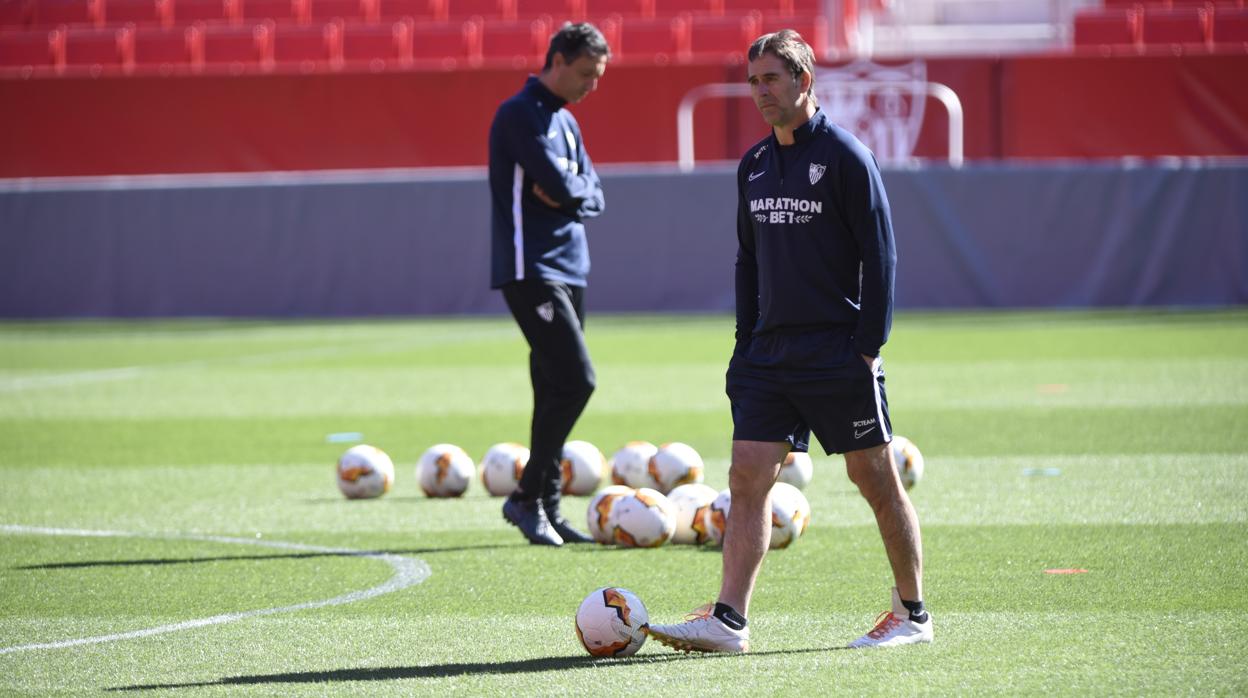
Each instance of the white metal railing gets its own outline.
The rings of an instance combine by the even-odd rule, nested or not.
[[[964,119],[961,101],[955,92],[944,84],[932,82],[915,82],[858,80],[853,82],[845,81],[821,85],[820,90],[868,92],[882,88],[891,89],[911,90],[922,84],[926,95],[940,101],[947,113],[949,125],[948,140],[948,161],[951,166],[960,167],[964,159]],[[694,144],[694,110],[697,104],[704,99],[751,96],[750,85],[741,83],[710,83],[693,88],[682,98],[677,111],[678,166],[681,172],[693,171],[695,165]]]

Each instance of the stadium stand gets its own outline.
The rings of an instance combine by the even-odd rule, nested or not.
[[[413,61],[413,21],[409,18],[392,23],[374,24],[346,24],[343,28],[343,42],[342,53],[344,64],[348,66],[359,66],[372,72],[376,72],[395,67],[402,68],[409,67]]]
[[[755,13],[728,17],[696,16],[689,17],[690,35],[689,55],[693,58],[700,58],[732,64],[744,64],[746,56],[746,51],[751,41],[759,35],[758,25],[759,16]]]
[[[167,73],[176,70],[189,68],[191,61],[190,46],[193,38],[198,36],[198,30],[191,27],[181,27],[172,29],[154,28],[137,28],[133,34],[133,64],[127,68],[140,66]]]
[[[445,22],[448,18],[446,0],[378,0],[379,20],[397,20],[405,17],[410,18],[416,23],[433,22]]]
[[[84,66],[98,70],[107,68],[119,70],[124,66],[132,63],[132,30],[128,28],[107,29],[70,29],[65,31],[65,65],[70,66]]]
[[[481,35],[481,62],[521,69],[534,70],[540,69],[543,63],[551,31],[550,22],[544,19],[537,19],[528,21],[484,23]]]
[[[166,27],[172,26],[174,20],[173,11],[173,0],[108,0],[104,4],[104,25],[132,24],[136,26],[152,26],[156,25]]]
[[[228,22],[239,23],[243,20],[244,0],[170,0],[173,5],[172,15],[174,24],[180,26],[186,26],[196,22]],[[286,15],[281,14],[283,9],[291,5],[290,0],[278,0],[267,4],[258,0],[249,17],[255,19],[279,18]]]

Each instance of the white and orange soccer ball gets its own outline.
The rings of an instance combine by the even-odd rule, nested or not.
[[[676,525],[671,543],[699,545],[705,543],[709,537],[704,518],[706,512],[719,493],[709,486],[702,483],[691,483],[676,487],[667,496],[676,511]]]
[[[665,495],[649,488],[640,488],[630,495],[623,497],[614,504],[614,522],[613,536],[616,544],[627,547],[658,547],[667,542],[674,533],[676,524],[676,512]]]
[[[779,549],[788,547],[802,535],[811,521],[811,512],[809,502],[799,489],[786,483],[776,482],[771,489],[771,518],[772,528],[769,548]]]
[[[627,657],[636,653],[647,639],[648,613],[643,603],[632,591],[619,587],[602,587],[590,593],[581,603],[575,617],[576,634],[582,645],[594,657]]]
[[[460,447],[450,444],[437,444],[426,450],[417,463],[416,472],[421,488],[428,497],[459,497],[466,491],[475,474],[475,465],[471,457]]]
[[[777,481],[789,484],[801,490],[809,484],[813,476],[813,463],[809,453],[803,452],[790,451],[783,462],[778,475]]]
[[[627,486],[631,488],[650,487],[653,486],[648,477],[648,469],[650,460],[657,452],[657,447],[652,443],[645,441],[631,441],[626,444],[615,453],[610,463],[611,477],[614,484]]]
[[[591,443],[584,441],[569,441],[563,446],[561,462],[561,490],[563,494],[576,495],[589,495],[600,487],[606,470],[606,461],[601,451]]]
[[[704,463],[698,452],[689,445],[679,442],[669,442],[661,445],[647,463],[648,486],[664,494],[681,485],[702,482],[704,475]]]
[[[716,547],[722,546],[728,517],[731,505],[731,494],[729,489],[723,489],[717,496],[703,514],[705,527],[708,535],[707,544]]]
[[[360,499],[380,497],[391,489],[394,479],[394,466],[390,457],[382,450],[372,446],[361,444],[348,449],[339,459],[337,465],[337,484],[343,495],[350,499]]]
[[[494,444],[486,453],[479,465],[482,484],[491,496],[506,496],[512,493],[518,485],[524,469],[530,456],[530,450],[521,444],[510,442]]]
[[[587,527],[594,540],[602,544],[614,544],[615,513],[615,504],[622,498],[633,494],[635,489],[622,485],[611,485],[597,492],[590,501],[587,510]]]
[[[906,437],[894,435],[890,444],[896,465],[897,470],[904,487],[908,490],[920,481],[923,476],[925,467],[923,455],[915,444]]]

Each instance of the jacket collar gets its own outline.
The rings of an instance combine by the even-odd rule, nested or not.
[[[809,140],[818,131],[823,129],[828,120],[828,118],[822,108],[818,108],[809,120],[800,126],[794,129],[793,133],[795,144],[799,144]],[[778,148],[779,145],[778,140],[775,135],[773,129],[772,138]]]
[[[527,79],[524,88],[524,90],[537,100],[542,106],[552,112],[556,112],[566,105],[566,101],[556,95],[545,86],[536,75],[530,75]]]

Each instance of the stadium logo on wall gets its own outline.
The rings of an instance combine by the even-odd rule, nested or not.
[[[809,168],[809,177],[811,185],[816,184],[822,177],[826,170],[826,166],[812,163]]]
[[[872,151],[879,162],[896,163],[913,157],[924,118],[927,76],[925,63],[922,59],[899,65],[882,65],[867,61],[857,61],[842,67],[818,67],[820,81],[815,85],[816,97],[833,122],[850,131]]]

